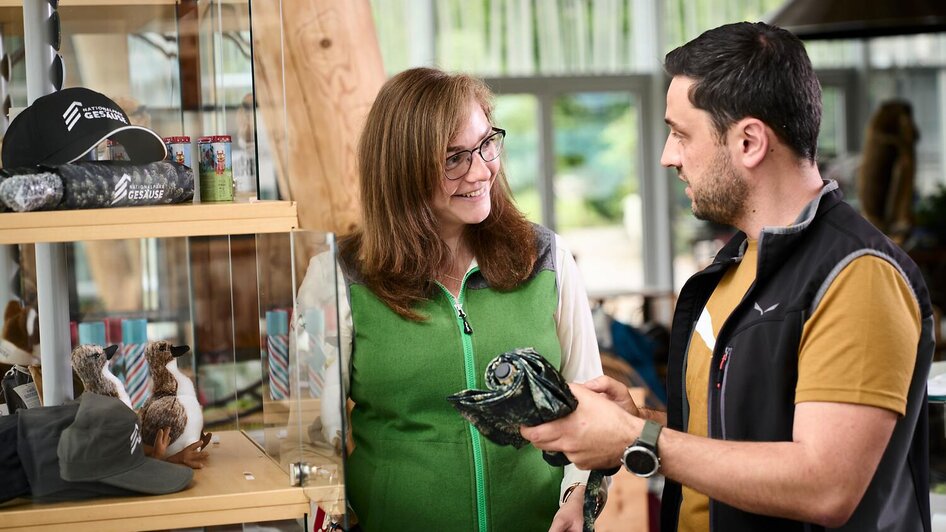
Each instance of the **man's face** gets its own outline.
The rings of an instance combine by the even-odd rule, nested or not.
[[[673,78],[667,93],[667,108],[665,118],[670,130],[661,159],[661,164],[666,167],[672,167],[677,170],[679,178],[687,184],[686,193],[690,199],[693,212],[697,218],[727,225],[735,225],[745,212],[749,192],[747,183],[733,163],[731,152],[725,143],[718,138],[709,113],[693,106],[688,96],[693,81],[689,78],[678,76]]]

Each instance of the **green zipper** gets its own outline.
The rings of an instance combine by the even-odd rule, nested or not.
[[[450,292],[441,283],[437,283],[444,292],[456,311],[457,324],[460,331],[461,341],[463,349],[466,383],[467,389],[476,389],[476,378],[474,365],[472,340],[471,336],[473,331],[462,308],[465,284],[469,275],[478,269],[474,268],[464,276],[460,286],[459,299],[455,300]],[[468,424],[472,442],[475,473],[477,507],[479,530],[483,532],[488,531],[487,520],[487,504],[485,492],[485,476],[483,462],[482,440],[479,432],[472,424]]]

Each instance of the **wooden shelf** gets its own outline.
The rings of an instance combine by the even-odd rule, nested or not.
[[[280,201],[259,201],[249,203],[188,204],[101,209],[0,214],[0,244],[12,244],[46,242],[61,242],[162,237],[203,236],[287,232],[298,226],[296,202]]]
[[[220,436],[220,443],[209,446],[209,460],[204,469],[196,470],[191,486],[178,493],[156,496],[93,499],[84,501],[46,504],[29,502],[0,506],[0,530],[67,530],[74,531],[155,530],[300,518],[309,512],[309,500],[327,500],[340,492],[337,486],[315,487],[290,487],[287,474],[251,440],[242,432],[227,431],[214,434]],[[247,472],[254,478],[248,480]]]
[[[118,34],[152,32],[176,32],[175,3],[167,0],[123,1],[114,1],[100,0],[96,2],[61,2],[59,10],[64,33],[68,36],[87,34]],[[23,27],[22,0],[0,0],[0,21],[7,36],[23,36]],[[68,40],[64,51],[72,50]]]
[[[177,5],[179,0],[60,0],[59,9],[64,36],[78,36],[86,34],[130,34],[151,32],[175,34],[182,30],[177,21]],[[201,20],[207,19],[213,30],[220,28],[225,31],[249,31],[249,20],[244,14],[248,0],[215,0],[211,2],[199,2],[198,9]],[[0,23],[3,27],[4,36],[23,36],[23,19],[22,8],[23,2],[36,0],[0,0]],[[220,21],[209,22],[209,10],[222,17]],[[67,38],[63,50],[68,56],[72,49]],[[223,9],[217,11],[217,7],[222,5]]]
[[[131,7],[153,5],[167,5],[174,6],[181,0],[60,0],[59,7],[96,6],[129,6]],[[0,7],[22,7],[24,0],[0,0]],[[250,0],[215,0],[207,3],[246,5]]]
[[[175,6],[180,0],[60,0],[59,5],[60,8],[95,6],[127,6],[132,7],[154,5],[166,5]],[[22,7],[24,0],[0,0],[0,7]],[[232,4],[245,5],[250,0],[213,0],[217,4]]]
[[[61,0],[59,4],[60,8],[66,7],[83,6],[131,6],[154,5],[175,5],[178,0]],[[0,7],[22,7],[24,0],[0,0]]]

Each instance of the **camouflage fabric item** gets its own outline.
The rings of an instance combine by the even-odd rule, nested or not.
[[[181,203],[192,199],[194,191],[194,177],[191,169],[174,161],[160,161],[144,164],[136,164],[123,161],[83,161],[59,166],[55,168],[62,181],[63,190],[62,198],[56,209],[81,209]]]
[[[194,192],[193,170],[174,161],[160,161],[144,164],[135,164],[123,161],[80,161],[53,167],[34,167],[7,169],[0,169],[0,211],[8,209],[19,212],[42,210],[64,210],[180,203],[192,200]]]
[[[63,191],[62,183],[58,175],[50,171],[37,168],[29,168],[25,169],[0,169],[0,211],[11,210],[19,212],[54,209],[62,199]]]
[[[465,419],[474,425],[482,435],[499,445],[511,445],[518,449],[529,443],[519,433],[519,425],[534,426],[563,417],[574,411],[578,403],[559,371],[531,347],[526,347],[500,354],[488,364],[484,379],[489,390],[464,390],[447,398]],[[592,532],[598,512],[598,502],[604,476],[612,474],[617,470],[591,472],[586,486],[584,504],[584,532]],[[563,466],[571,462],[562,452],[543,452],[543,457],[550,465]]]

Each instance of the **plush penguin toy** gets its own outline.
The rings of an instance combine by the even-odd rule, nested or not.
[[[191,349],[187,346],[172,346],[168,341],[156,341],[148,344],[145,350],[145,356],[149,365],[153,386],[152,395],[139,411],[142,428],[142,437],[145,442],[155,442],[159,429],[168,428],[170,432],[170,443],[165,451],[168,456],[174,455],[202,438],[203,419],[201,406],[196,396],[193,383],[178,368],[176,358],[186,353]]]
[[[110,371],[108,363],[112,358],[118,349],[118,345],[112,345],[106,348],[93,344],[84,344],[76,347],[72,352],[71,358],[73,369],[81,381],[86,392],[118,398],[132,409],[130,398],[120,380]]]

